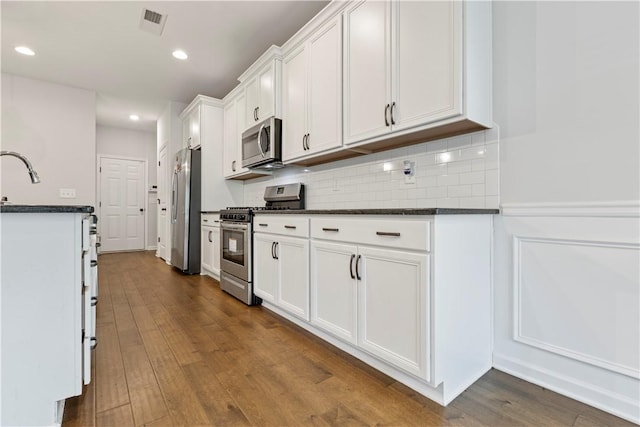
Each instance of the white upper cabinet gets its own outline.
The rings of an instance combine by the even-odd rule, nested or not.
[[[245,86],[245,92],[246,103],[244,112],[244,125],[243,130],[262,120],[272,116],[280,117],[280,97],[279,93],[281,80],[281,60],[279,48],[272,46],[268,51],[249,68],[239,79]]]
[[[425,137],[443,135],[449,132],[472,130],[491,126],[491,6],[488,2],[432,1],[360,1],[352,3],[345,11],[344,70],[344,144],[376,141],[386,138],[442,127],[440,132],[424,133]],[[458,127],[443,128],[456,122]]]
[[[233,98],[225,104],[224,111],[224,150],[223,154],[224,170],[224,177],[227,178],[232,176],[249,172],[247,168],[242,168],[241,149],[241,135],[244,128],[245,95],[241,94]]]
[[[342,106],[342,74],[341,47],[342,39],[341,16],[337,16],[314,32],[303,44],[291,52],[283,61],[283,161],[289,161],[342,146],[341,126]]]
[[[183,120],[183,146],[186,148],[197,148],[201,146],[200,127],[200,121],[201,107],[202,106],[198,105],[193,108]]]

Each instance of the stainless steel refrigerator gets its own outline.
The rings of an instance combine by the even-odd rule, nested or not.
[[[171,219],[172,237],[171,264],[178,269],[187,274],[195,274],[200,272],[200,221],[201,199],[201,151],[186,148],[177,152],[174,157],[174,166],[172,180]]]

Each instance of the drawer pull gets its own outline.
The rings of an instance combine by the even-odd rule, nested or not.
[[[97,306],[98,302],[98,298],[96,297],[92,297],[91,300],[91,306]]]
[[[219,220],[214,220],[214,223],[218,223],[221,221]]]
[[[322,230],[322,231],[331,232],[339,232],[339,228],[327,228],[323,227]]]
[[[298,227],[289,225],[284,225],[284,228],[289,229],[295,229]]]
[[[384,232],[378,231],[377,230],[376,235],[383,236],[387,236],[400,237],[401,234],[398,232]]]
[[[97,342],[97,338],[95,337],[91,337],[90,340],[92,344],[91,344],[90,348],[91,350],[95,350],[98,344]]]
[[[356,277],[353,272],[353,262],[356,257],[356,255],[354,254],[352,254],[350,260],[350,276],[352,279],[356,279]]]
[[[265,223],[259,223],[258,225],[262,227],[266,227],[269,225]]]
[[[91,267],[96,267],[98,265],[98,261],[96,260],[91,260],[90,263]]]
[[[208,222],[208,219],[203,219],[203,222]]]

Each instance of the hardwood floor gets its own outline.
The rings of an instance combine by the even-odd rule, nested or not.
[[[495,370],[490,371],[446,408],[442,407],[261,307],[248,307],[221,291],[216,281],[204,276],[186,276],[179,274],[150,252],[100,255],[99,262],[98,346],[94,354],[94,377],[82,396],[67,400],[63,426],[213,426],[386,425],[409,426],[632,426],[629,422]]]

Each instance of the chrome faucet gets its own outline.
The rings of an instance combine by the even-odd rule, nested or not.
[[[15,152],[7,151],[0,151],[0,156],[4,156],[6,155],[16,157],[23,161],[28,170],[31,180],[32,184],[36,184],[40,182],[40,179],[37,173],[33,168],[31,162],[24,156],[19,153]]]

